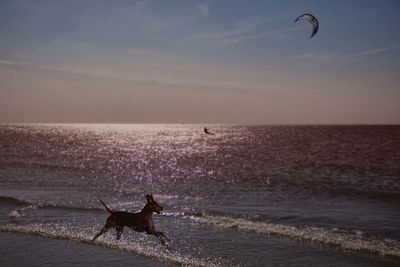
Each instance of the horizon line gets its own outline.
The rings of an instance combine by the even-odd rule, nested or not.
[[[0,126],[9,125],[30,125],[34,124],[39,125],[136,125],[134,124],[141,125],[222,125],[245,126],[400,126],[400,123],[235,123],[201,122],[0,122]]]

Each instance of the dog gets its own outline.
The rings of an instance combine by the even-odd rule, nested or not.
[[[150,235],[153,235],[158,238],[163,245],[166,246],[166,241],[170,241],[169,240],[162,231],[156,231],[154,224],[153,217],[154,212],[160,214],[164,208],[159,205],[153,198],[152,194],[147,194],[146,197],[147,203],[140,212],[133,213],[129,212],[119,211],[114,211],[109,208],[104,202],[100,200],[101,203],[111,215],[108,217],[104,226],[98,234],[96,234],[92,241],[93,242],[100,236],[107,232],[111,227],[116,229],[116,238],[118,241],[121,237],[123,230],[125,226],[130,228],[138,232],[145,232]]]

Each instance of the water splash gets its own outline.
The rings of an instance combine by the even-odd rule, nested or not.
[[[8,217],[13,218],[21,218],[19,217],[24,216],[26,211],[31,210],[37,209],[40,206],[33,204],[22,208],[21,208],[13,210],[8,213]]]
[[[0,232],[5,232],[18,233],[39,236],[49,238],[74,241],[103,247],[113,249],[146,257],[159,261],[174,264],[181,266],[206,267],[218,267],[226,265],[221,260],[210,258],[197,258],[190,255],[183,254],[178,251],[172,251],[159,246],[152,246],[140,243],[134,243],[122,240],[117,242],[113,240],[105,239],[98,240],[94,242],[91,241],[94,235],[93,229],[79,229],[70,224],[66,223],[64,224],[40,224],[18,225],[0,225]]]

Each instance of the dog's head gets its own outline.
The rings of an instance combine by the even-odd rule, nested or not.
[[[146,195],[147,203],[147,204],[151,211],[155,212],[159,214],[161,213],[161,212],[164,208],[157,203],[153,198],[152,194],[148,194]]]

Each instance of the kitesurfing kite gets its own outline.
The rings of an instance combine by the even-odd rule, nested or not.
[[[309,22],[312,25],[313,29],[311,36],[308,38],[312,38],[317,32],[319,27],[319,24],[317,19],[314,15],[306,13],[307,14],[300,15],[300,16],[296,18],[294,22],[296,22],[300,20],[305,20]]]

